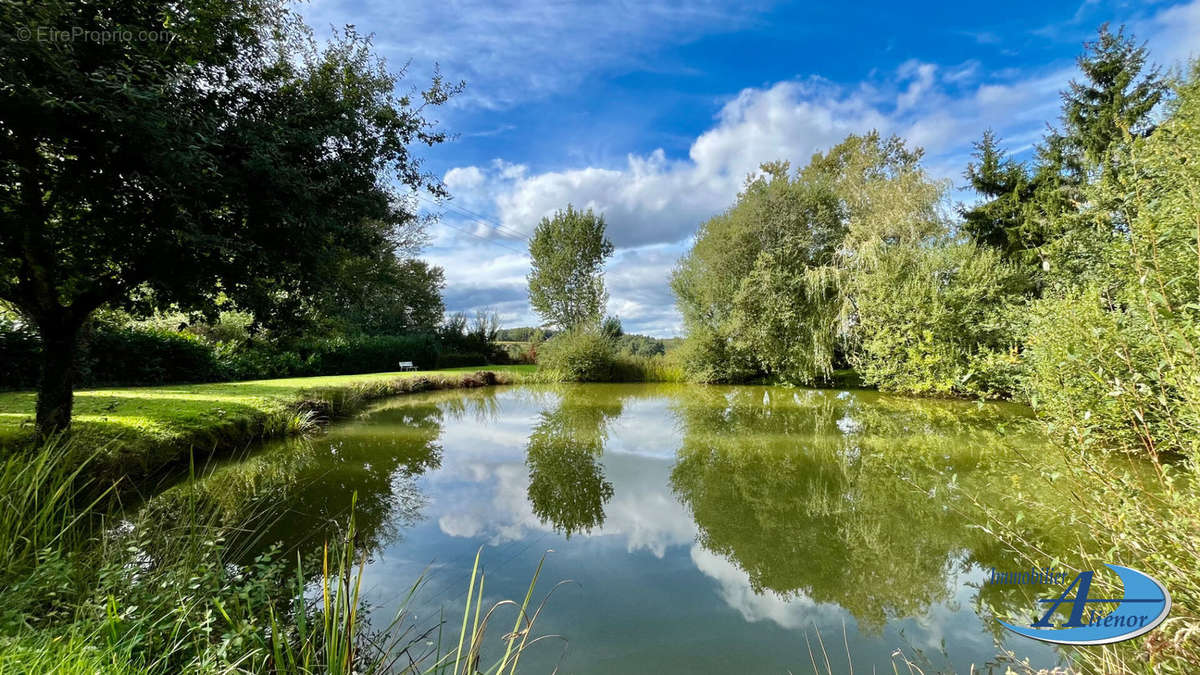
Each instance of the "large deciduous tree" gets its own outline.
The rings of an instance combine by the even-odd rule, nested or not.
[[[567,209],[556,212],[552,218],[543,218],[530,239],[531,270],[527,276],[531,305],[547,324],[564,329],[570,329],[598,323],[602,317],[608,297],[603,280],[602,267],[615,250],[605,234],[606,225],[603,216],[595,214],[591,210],[579,211],[569,204]]]
[[[875,132],[850,136],[827,152],[815,154],[809,164],[793,175],[787,162],[764,163],[761,175],[751,177],[734,206],[702,225],[691,250],[682,257],[671,281],[688,333],[684,362],[692,378],[708,381],[735,381],[762,374],[801,384],[832,373],[836,351],[854,320],[854,276],[874,263],[889,247],[920,244],[945,230],[937,208],[942,189],[919,168],[921,151],[907,148],[898,137],[885,138]]]
[[[83,326],[99,307],[148,301],[207,311],[221,295],[263,318],[279,314],[313,296],[349,257],[375,255],[388,246],[392,231],[413,219],[393,193],[396,184],[441,190],[409,153],[411,144],[440,142],[444,137],[424,115],[425,106],[440,104],[457,90],[437,80],[415,100],[393,94],[397,81],[372,54],[370,40],[348,29],[322,48],[281,0],[131,0],[98,4],[68,0],[41,0],[0,5],[0,257],[0,295],[38,328],[45,352],[37,406],[38,433],[44,435],[70,425],[74,359]]]

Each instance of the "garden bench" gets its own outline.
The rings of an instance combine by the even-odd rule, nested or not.
[[[413,371],[417,370],[417,368],[412,361],[400,361],[399,364],[399,371]]]

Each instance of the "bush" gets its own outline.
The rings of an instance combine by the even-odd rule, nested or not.
[[[224,378],[235,381],[316,375],[319,369],[319,355],[311,355],[307,360],[294,351],[283,350],[268,342],[260,340],[251,340],[245,343],[224,343],[218,349]]]
[[[214,348],[198,337],[188,334],[159,329],[139,330],[134,328],[99,325],[94,328],[85,346],[84,354],[79,365],[79,380],[86,384],[158,384],[174,382],[198,382],[225,379]]]
[[[83,387],[105,384],[159,384],[175,382],[200,382],[226,379],[227,373],[214,348],[196,336],[157,328],[136,328],[99,323],[92,326],[77,357],[77,383]],[[0,325],[0,388],[35,388],[40,377],[41,342],[35,330],[25,325],[10,322]]]
[[[677,357],[658,354],[650,356],[645,356],[626,354],[620,354],[617,358],[614,371],[614,381],[629,382],[686,382],[686,374],[681,362]]]
[[[29,388],[36,385],[39,377],[39,363],[41,356],[40,340],[33,328],[15,321],[0,314],[0,389],[10,389]]]
[[[690,332],[687,338],[676,351],[678,360],[690,381],[702,383],[736,383],[748,381],[760,374],[757,368],[743,353],[734,349],[727,338],[703,327],[697,327]]]
[[[400,361],[413,361],[420,369],[482,365],[493,361],[481,352],[462,352],[439,355],[439,345],[432,335],[338,337],[318,340],[312,339],[279,343],[259,338],[240,337],[214,344],[193,333],[163,328],[163,322],[120,326],[98,321],[88,333],[77,363],[77,383],[81,386],[156,384],[258,379],[396,371]],[[10,320],[0,323],[0,388],[34,388],[38,385],[41,350],[40,338],[33,329]],[[232,328],[225,333],[237,334]]]
[[[433,369],[438,363],[438,347],[433,337],[426,335],[407,335],[403,336],[370,336],[342,337],[326,340],[302,342],[296,345],[296,351],[307,359],[314,359],[317,374],[326,375],[395,371],[400,361],[411,361],[420,369]]]
[[[481,352],[449,352],[438,355],[437,368],[452,368],[487,365],[489,362],[488,356]]]
[[[614,340],[596,331],[583,329],[561,333],[542,345],[538,355],[539,375],[549,380],[564,382],[595,382],[612,381],[616,373],[617,350]]]
[[[856,342],[848,357],[866,383],[885,391],[923,395],[1010,398],[1020,390],[1019,332],[1016,319],[1028,284],[1013,266],[1004,263],[997,252],[968,243],[933,247],[895,247],[882,255],[869,270],[861,271],[855,282],[854,299],[857,310]]]
[[[536,364],[537,344],[530,342],[528,343],[511,343],[503,345],[506,360],[510,363],[517,364]]]

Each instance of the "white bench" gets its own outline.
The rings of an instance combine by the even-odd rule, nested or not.
[[[417,368],[412,361],[400,361],[399,364],[399,371],[413,371],[417,370]]]

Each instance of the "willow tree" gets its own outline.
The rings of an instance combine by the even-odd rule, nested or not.
[[[899,138],[884,138],[875,133],[851,136],[824,154],[818,152],[807,166],[793,175],[787,162],[763,164],[761,176],[752,177],[732,208],[702,225],[693,248],[681,259],[671,282],[688,330],[685,361],[693,378],[712,381],[728,381],[763,374],[802,384],[832,373],[839,346],[844,347],[854,323],[854,274],[869,267],[888,247],[917,244],[947,231],[938,207],[943,189],[920,170],[921,151],[907,148]]]
[[[376,256],[414,216],[399,205],[391,184],[439,189],[408,152],[412,143],[437,143],[444,138],[423,115],[424,104],[439,105],[454,91],[436,80],[419,102],[393,96],[396,80],[373,55],[369,40],[349,30],[321,48],[283,0],[186,0],[179,2],[144,0],[98,4],[67,0],[0,4],[0,104],[0,299],[14,306],[40,334],[44,357],[37,403],[37,429],[42,436],[69,426],[73,398],[74,362],[83,326],[98,308],[139,302],[210,311],[220,295],[264,318],[317,293],[348,257]],[[53,39],[47,29],[68,27],[130,37],[124,40]]]

